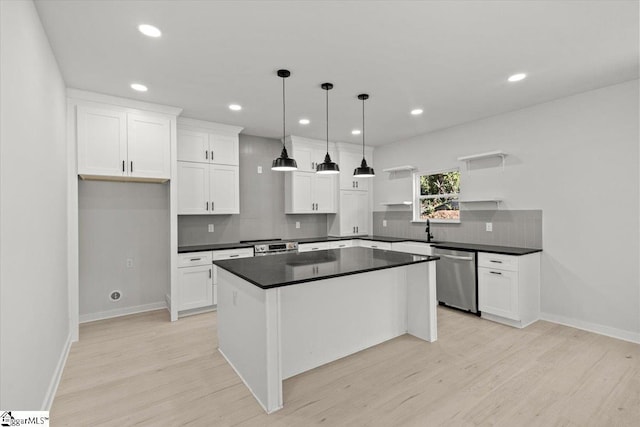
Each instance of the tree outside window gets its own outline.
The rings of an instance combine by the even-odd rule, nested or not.
[[[414,220],[421,221],[432,220],[438,222],[460,222],[460,215],[458,199],[460,190],[460,173],[457,169],[435,173],[415,173],[416,203],[414,209]]]

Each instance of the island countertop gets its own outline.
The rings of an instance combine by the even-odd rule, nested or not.
[[[310,252],[292,253],[227,260],[213,261],[215,265],[263,289],[273,288],[326,279],[336,277],[438,260],[438,256],[426,256],[359,247]]]

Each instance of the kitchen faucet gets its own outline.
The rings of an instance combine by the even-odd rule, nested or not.
[[[425,231],[427,234],[427,242],[431,242],[431,240],[434,236],[431,234],[430,229],[430,222],[428,218],[426,222],[426,227]]]

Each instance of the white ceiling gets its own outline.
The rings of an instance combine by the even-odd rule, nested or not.
[[[351,136],[352,129],[361,127],[361,103],[355,97],[363,91],[371,95],[366,105],[367,145],[378,145],[596,88],[638,78],[638,1],[629,1],[287,1],[78,1],[42,0],[35,3],[68,87],[72,87],[185,108],[183,116],[243,126],[244,133],[279,138],[282,132],[281,79],[274,74],[278,68],[289,68],[293,74],[287,81],[287,134],[325,139],[325,94],[319,85],[326,81],[336,85],[330,94],[330,140],[361,143],[361,136]],[[154,24],[164,32],[160,39],[147,38],[136,30],[140,23]],[[528,79],[518,83],[508,83],[505,78],[516,72],[528,72]],[[149,87],[148,93],[137,93],[128,88],[131,82],[142,82]],[[424,115],[414,118],[408,112],[415,107],[424,108]],[[232,102],[243,105],[242,112],[232,112],[226,107]],[[298,118],[309,117],[312,125],[300,126]]]

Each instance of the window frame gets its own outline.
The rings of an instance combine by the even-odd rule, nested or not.
[[[433,175],[454,172],[458,172],[461,179],[462,175],[459,167],[451,167],[438,170],[416,171],[413,175],[413,218],[411,222],[420,223],[426,223],[427,219],[421,219],[420,216],[421,199],[451,198],[457,200],[460,209],[460,192],[434,195],[430,196],[422,196],[420,193],[420,176]],[[430,223],[443,223],[456,224],[461,222],[460,217],[457,219],[451,219],[429,218]]]

